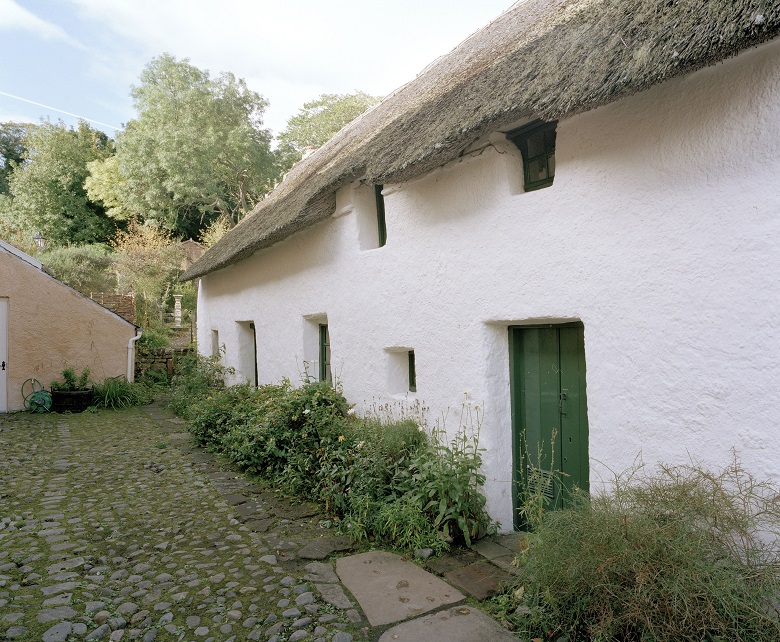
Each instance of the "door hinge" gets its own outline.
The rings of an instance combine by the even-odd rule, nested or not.
[[[559,412],[561,416],[567,416],[564,404],[567,400],[567,389],[562,389],[559,395]]]

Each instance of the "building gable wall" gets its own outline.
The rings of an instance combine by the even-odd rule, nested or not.
[[[87,366],[94,381],[101,381],[105,378],[127,374],[127,343],[136,333],[135,326],[16,256],[0,249],[0,297],[7,297],[9,301],[8,342],[8,410],[23,410],[22,385],[27,378],[36,378],[48,389],[52,381],[60,379],[62,369],[71,366],[79,373]]]

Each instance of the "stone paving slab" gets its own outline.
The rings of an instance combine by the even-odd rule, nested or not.
[[[451,571],[473,563],[483,559],[477,552],[466,549],[457,549],[450,554],[437,558],[428,560],[425,565],[427,569],[437,574],[442,576]]]
[[[517,642],[517,637],[503,628],[493,620],[476,609],[468,606],[458,606],[399,624],[389,629],[379,638],[379,642],[426,642],[430,641],[465,642]]]
[[[372,627],[397,622],[426,613],[446,605],[455,603],[465,598],[460,591],[414,564],[392,553],[381,551],[374,551],[337,559],[336,571],[341,581],[356,598]]]
[[[478,553],[489,560],[505,556],[509,553],[508,549],[489,538],[485,538],[478,541],[473,544],[472,548]]]
[[[347,551],[353,547],[353,543],[349,538],[341,536],[331,537],[325,536],[311,541],[297,553],[302,559],[323,560],[331,554],[335,552]]]
[[[509,574],[486,561],[480,561],[448,572],[445,577],[448,581],[478,600],[484,600],[498,593],[503,583],[508,583],[511,578]]]

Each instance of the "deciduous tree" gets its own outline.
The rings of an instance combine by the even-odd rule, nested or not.
[[[10,175],[9,186],[10,200],[3,205],[7,217],[11,216],[25,234],[31,235],[39,231],[54,245],[79,244],[105,241],[116,230],[116,223],[105,215],[103,207],[89,199],[83,185],[88,172],[86,163],[109,157],[113,151],[113,143],[103,132],[93,129],[84,121],[80,121],[77,129],[67,128],[64,123],[43,122],[28,131],[24,141],[27,148],[20,163]]]
[[[267,103],[261,95],[248,89],[244,81],[229,73],[224,73],[215,78],[184,60],[177,60],[169,54],[163,54],[150,62],[141,74],[140,84],[131,91],[138,116],[117,136],[117,160],[93,165],[89,191],[108,206],[112,215],[120,217],[135,215],[160,221],[165,227],[181,237],[198,237],[200,231],[219,216],[235,225],[275,183],[278,172],[270,146],[270,133],[262,127],[262,116]]]
[[[25,136],[27,132],[34,129],[35,125],[25,123],[9,122],[0,123],[0,193],[8,193],[8,180],[14,168],[23,160],[26,149],[25,142]]]
[[[280,164],[285,171],[302,158],[307,149],[320,147],[346,125],[379,102],[382,98],[358,91],[351,94],[323,94],[315,100],[305,103],[298,113],[288,120],[285,131],[280,134],[277,152]]]
[[[119,231],[111,242],[114,252],[114,264],[118,279],[118,290],[123,293],[135,293],[137,306],[137,318],[144,327],[156,325],[160,323],[160,311],[166,297],[174,285],[182,267],[183,255],[178,243],[167,230],[154,220],[141,223],[134,218],[130,223],[127,231]]]

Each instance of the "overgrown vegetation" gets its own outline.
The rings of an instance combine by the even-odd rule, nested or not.
[[[443,424],[429,432],[421,422],[421,412],[392,418],[387,412],[378,412],[368,418],[355,417],[340,389],[323,382],[307,381],[297,388],[288,381],[255,389],[245,385],[226,387],[222,384],[226,372],[216,359],[190,355],[182,363],[172,383],[172,408],[190,420],[190,430],[199,444],[224,453],[239,466],[266,479],[284,491],[321,504],[346,533],[358,540],[381,540],[401,549],[431,548],[442,552],[453,540],[468,542],[491,527],[480,488],[485,479],[480,473],[481,458],[478,446],[478,418],[467,412],[461,418],[463,423],[455,438],[447,442]]]
[[[743,468],[736,458],[721,471],[713,472],[696,465],[662,466],[652,474],[640,467],[616,478],[610,492],[589,497],[583,494],[575,495],[570,509],[539,513],[535,531],[528,536],[528,548],[517,558],[519,573],[517,585],[494,601],[507,623],[527,636],[545,639],[594,640],[630,642],[729,641],[767,641],[780,639],[780,488],[758,480]]]
[[[94,391],[93,402],[96,407],[116,410],[136,405],[144,405],[153,401],[149,388],[144,385],[128,382],[124,376],[105,379],[102,383],[94,384]]]

